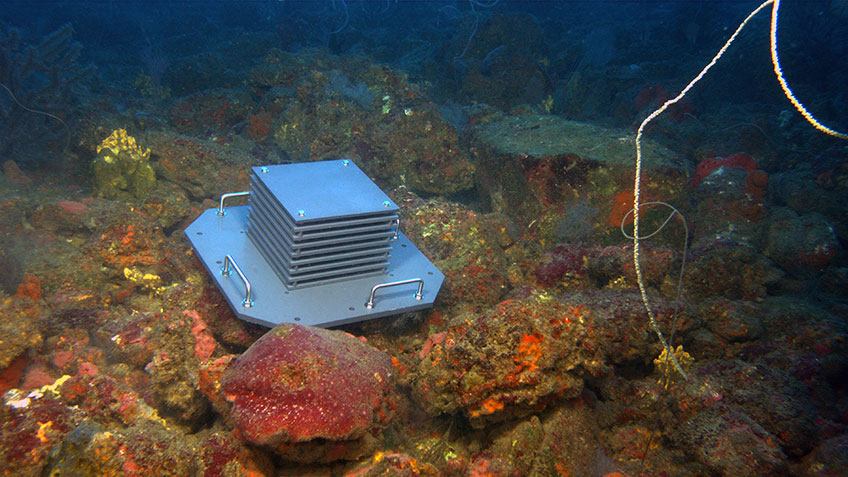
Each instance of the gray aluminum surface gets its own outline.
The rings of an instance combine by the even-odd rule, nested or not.
[[[248,235],[257,245],[267,247],[272,255],[267,258],[277,261],[288,270],[294,272],[302,265],[314,265],[321,262],[336,262],[345,258],[352,259],[369,255],[373,256],[380,255],[387,257],[391,250],[390,241],[393,236],[394,232],[387,236],[383,237],[376,243],[361,244],[340,242],[332,246],[326,246],[309,250],[309,253],[298,253],[295,258],[293,252],[285,241],[279,240],[280,236],[262,224],[251,222],[248,226]],[[354,249],[353,245],[357,245]]]
[[[384,243],[394,234],[396,214],[377,223],[363,227],[361,223],[344,224],[327,227],[328,231],[320,229],[313,229],[307,233],[299,234],[293,233],[289,223],[280,219],[275,215],[267,213],[264,203],[251,196],[250,204],[251,210],[248,222],[264,227],[275,234],[283,241],[285,247],[292,250],[292,256],[297,256],[303,248],[313,249],[340,244],[348,244],[355,241],[372,241],[377,240]]]
[[[206,210],[185,231],[199,258],[240,319],[270,327],[283,323],[295,323],[312,326],[329,327],[412,311],[431,307],[444,280],[444,275],[401,233],[392,244],[391,258],[387,270],[379,275],[347,279],[322,285],[288,290],[247,235],[248,206],[227,207],[225,216],[217,216],[217,209]],[[383,289],[376,294],[374,308],[368,311],[365,306],[373,286],[383,283],[420,277],[424,282],[422,300],[414,299],[417,286],[413,284]],[[232,256],[251,283],[253,306],[248,308],[242,305],[245,293],[244,285],[236,274],[224,277],[221,272],[227,254]],[[345,208],[347,215],[357,215],[355,209]]]
[[[294,223],[288,213],[280,207],[273,205],[274,199],[256,191],[262,186],[258,186],[252,189],[250,203],[252,207],[251,214],[251,221],[256,220],[277,225],[287,236],[292,242],[309,241],[321,238],[358,233],[366,233],[370,231],[394,229],[392,226],[397,219],[397,214],[393,212],[385,212],[381,214],[372,214],[357,216],[350,216],[340,219],[313,220],[308,225],[298,225]]]
[[[251,168],[256,180],[261,182],[298,225],[311,221],[323,219],[331,219],[375,213],[396,212],[398,208],[383,191],[378,188],[365,173],[360,170],[352,160],[335,160],[257,167]],[[304,212],[302,217],[298,215],[299,210]]]
[[[247,235],[289,290],[307,286],[317,286],[333,282],[380,274],[387,270],[391,248],[390,241],[394,239],[398,218],[395,206],[354,163],[347,160],[255,167],[251,179]]]

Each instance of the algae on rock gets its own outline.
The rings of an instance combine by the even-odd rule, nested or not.
[[[568,154],[610,165],[631,165],[635,159],[633,151],[634,145],[634,137],[633,132],[603,128],[589,124],[566,120],[553,115],[521,115],[475,127],[475,135],[484,142],[503,154],[535,157],[556,156]],[[645,141],[644,147],[647,164],[651,168],[675,166],[675,153],[652,141]]]

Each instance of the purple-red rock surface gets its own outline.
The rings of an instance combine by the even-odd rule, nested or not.
[[[379,430],[388,418],[387,408],[391,387],[391,361],[389,356],[345,332],[282,323],[254,343],[248,350],[234,361],[223,377],[222,393],[232,404],[230,416],[235,426],[248,442],[273,447],[319,439],[334,441],[356,440],[373,430]]]

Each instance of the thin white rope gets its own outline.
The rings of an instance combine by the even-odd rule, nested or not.
[[[643,120],[637,131],[635,143],[636,147],[636,164],[634,184],[634,203],[633,210],[634,222],[633,241],[634,247],[633,251],[634,265],[641,297],[652,327],[666,353],[670,358],[676,370],[687,380],[688,376],[679,363],[658,325],[647,295],[647,291],[640,262],[640,237],[639,233],[640,217],[641,182],[642,161],[641,140],[645,127],[655,118],[669,107],[682,99],[695,84],[701,80],[723,55],[749,21],[752,18],[775,0],[767,0],[746,17],[714,57],[686,87],[676,96],[669,100]]]

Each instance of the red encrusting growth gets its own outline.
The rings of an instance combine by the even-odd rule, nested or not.
[[[306,441],[314,439],[344,440],[361,438],[379,419],[379,411],[386,398],[392,366],[390,357],[345,333],[284,323],[266,334],[237,359],[224,376],[222,390],[227,400],[233,403],[231,416],[237,428],[246,439],[254,444],[273,445]]]

